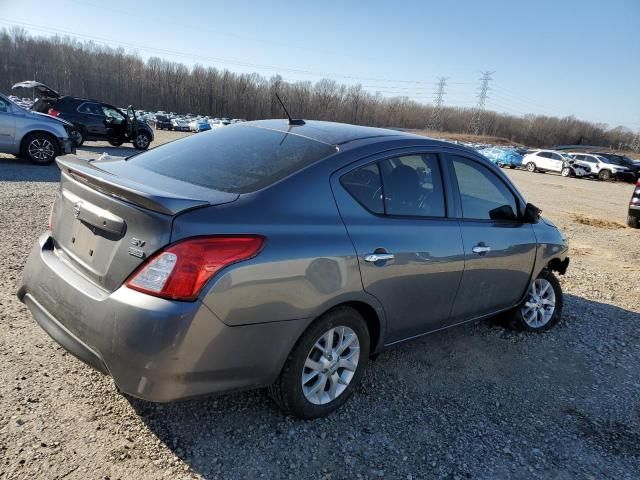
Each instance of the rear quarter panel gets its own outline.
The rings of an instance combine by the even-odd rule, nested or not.
[[[228,267],[210,281],[201,296],[203,303],[228,325],[239,325],[300,319],[316,317],[333,306],[347,301],[363,301],[379,310],[379,317],[383,316],[382,311],[375,300],[363,291],[356,253],[337,210],[330,187],[329,174],[322,164],[313,168],[309,168],[262,191],[241,196],[237,201],[229,204],[195,210],[181,215],[174,222],[172,241],[196,235],[235,234],[259,234],[266,238],[264,248],[255,258]]]

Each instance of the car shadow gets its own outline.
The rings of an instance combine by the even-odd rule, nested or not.
[[[22,158],[0,157],[0,181],[13,182],[21,181],[38,182],[58,182],[60,179],[60,171],[55,163],[45,166],[35,165]]]
[[[565,463],[586,458],[598,459],[617,449],[620,455],[640,455],[640,423],[640,396],[625,392],[607,395],[618,388],[624,374],[614,366],[623,359],[624,346],[611,347],[613,338],[621,338],[640,327],[640,313],[566,294],[563,321],[552,330],[541,334],[514,332],[500,327],[497,319],[465,325],[429,335],[386,352],[370,363],[360,388],[340,410],[326,418],[309,421],[296,420],[281,413],[264,390],[239,393],[169,404],[154,404],[135,399],[128,399],[150,431],[194,472],[206,478],[346,478],[384,476],[409,479],[417,471],[453,477],[446,472],[500,472],[511,476],[514,458],[524,458],[517,470],[526,478],[537,459],[531,456],[531,446],[544,446],[545,467],[562,474]],[[543,417],[545,423],[517,420]],[[617,432],[608,431],[617,425],[628,425]],[[551,436],[546,430],[562,424]],[[504,444],[509,445],[508,454],[502,455]],[[472,454],[468,442],[475,438]]]

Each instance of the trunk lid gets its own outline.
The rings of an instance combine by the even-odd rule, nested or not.
[[[36,95],[40,98],[56,99],[60,97],[60,94],[46,85],[36,81],[24,81],[16,83],[12,86],[12,90],[20,88],[28,89],[33,90]]]
[[[101,287],[109,291],[117,289],[135,269],[151,255],[171,242],[171,231],[174,218],[181,213],[192,209],[234,201],[239,195],[200,188],[146,171],[142,172],[122,158],[111,158],[94,161],[88,161],[69,156],[59,158],[57,162],[61,170],[61,184],[55,200],[51,218],[53,243],[56,254],[70,266]]]

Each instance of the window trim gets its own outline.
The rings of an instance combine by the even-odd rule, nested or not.
[[[500,223],[513,225],[514,224],[523,224],[524,202],[520,195],[515,191],[513,187],[509,184],[488,166],[468,155],[463,154],[466,152],[447,152],[446,158],[447,167],[450,171],[453,193],[459,201],[459,208],[457,211],[457,219],[463,222]],[[451,158],[456,156],[478,165],[482,168],[484,168],[496,177],[512,195],[516,203],[517,212],[517,218],[512,220],[506,219],[484,219],[464,218],[462,206],[462,200],[459,186],[453,163],[453,158]]]
[[[373,155],[374,158],[367,162],[355,162],[338,171],[337,179],[340,186],[344,189],[346,193],[369,213],[375,216],[387,218],[404,219],[437,220],[457,220],[456,214],[455,205],[449,198],[449,193],[451,189],[451,179],[447,171],[443,157],[445,154],[442,150],[425,148],[421,149],[401,149],[394,151],[384,152],[378,155]],[[380,166],[381,162],[405,156],[414,156],[416,155],[435,155],[437,164],[440,172],[440,179],[442,186],[442,191],[444,202],[444,216],[432,216],[410,215],[391,214],[387,213],[387,208],[385,198],[384,180]],[[382,190],[383,213],[378,213],[371,210],[364,205],[346,188],[342,182],[342,177],[356,170],[370,165],[376,163]]]

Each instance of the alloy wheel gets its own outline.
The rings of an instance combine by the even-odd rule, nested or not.
[[[552,318],[555,311],[556,301],[556,297],[554,289],[551,283],[547,280],[543,278],[537,278],[531,286],[528,293],[527,300],[521,308],[522,317],[525,323],[530,327],[534,329],[538,329],[544,327]]]
[[[136,138],[135,142],[137,147],[142,149],[148,146],[149,142],[147,135],[143,134],[139,134]]]
[[[317,405],[324,405],[334,400],[345,391],[353,378],[357,368],[360,356],[360,343],[357,335],[351,328],[344,326],[340,326],[329,329],[317,340],[307,356],[301,376],[302,387],[305,398],[311,403]]]
[[[55,156],[55,150],[51,142],[44,138],[36,138],[29,143],[28,148],[29,155],[34,159],[39,162],[47,162],[52,160]]]

